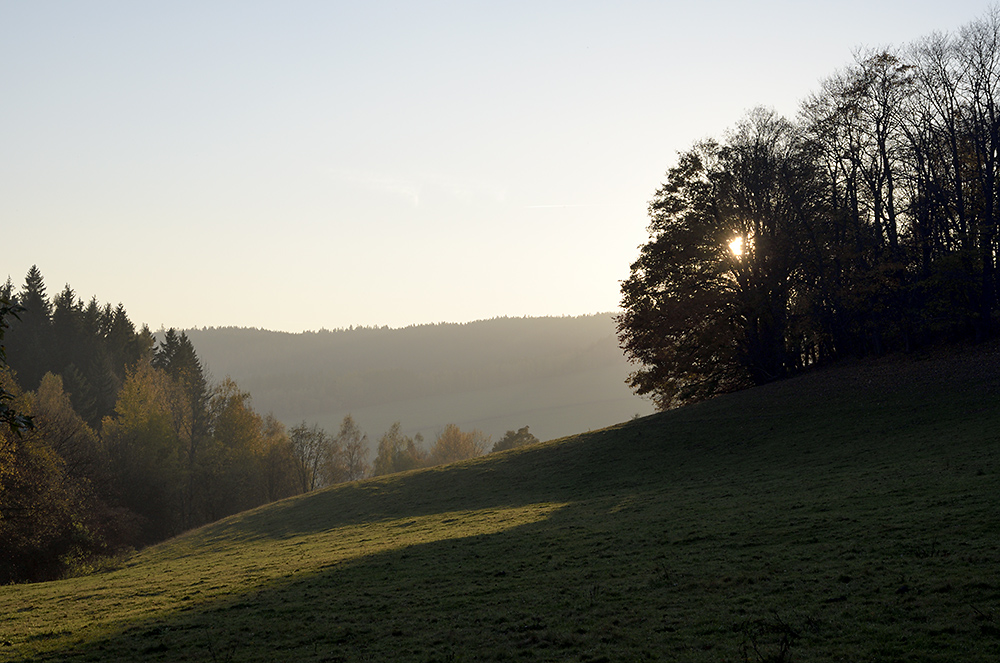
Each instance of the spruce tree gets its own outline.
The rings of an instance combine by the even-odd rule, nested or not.
[[[16,318],[21,311],[20,307],[8,298],[10,290],[8,287],[5,292],[0,292],[0,425],[5,425],[12,433],[19,433],[34,427],[30,416],[25,415],[9,405],[17,396],[17,387],[7,369],[7,363],[6,347],[4,343],[6,332],[9,327],[8,317]]]
[[[49,370],[59,375],[65,374],[69,366],[76,363],[84,344],[82,322],[83,308],[72,288],[67,284],[63,290],[53,299],[52,322],[52,338],[51,361]]]
[[[37,266],[33,265],[27,273],[24,285],[17,298],[17,302],[24,310],[19,314],[20,322],[11,326],[8,339],[8,349],[11,358],[10,364],[17,374],[19,385],[28,390],[34,390],[48,368],[47,364],[51,345],[51,325],[52,307],[47,295],[43,277]]]
[[[145,326],[137,332],[134,325],[129,318],[123,304],[119,303],[112,311],[109,304],[102,314],[102,325],[107,349],[114,371],[123,380],[126,373],[138,362],[152,352],[154,340],[151,332]]]

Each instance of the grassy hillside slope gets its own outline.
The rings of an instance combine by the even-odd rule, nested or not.
[[[843,366],[582,435],[442,468],[340,486],[242,514],[142,552],[117,571],[54,583],[0,588],[0,660],[329,661],[952,661],[995,660],[1000,636],[1000,350],[996,345],[947,355]]]

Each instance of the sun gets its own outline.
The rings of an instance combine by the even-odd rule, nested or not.
[[[730,250],[734,256],[739,257],[743,256],[744,250],[744,240],[742,236],[739,236],[730,241],[728,245]]]

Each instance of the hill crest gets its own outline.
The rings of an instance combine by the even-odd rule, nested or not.
[[[255,407],[291,425],[305,419],[335,430],[345,414],[351,414],[373,440],[398,420],[407,434],[421,433],[431,439],[449,423],[482,430],[497,440],[507,431],[527,425],[542,439],[561,437],[581,430],[599,428],[654,409],[649,402],[632,394],[624,382],[631,368],[618,347],[612,313],[583,316],[538,318],[498,318],[468,323],[446,323],[398,328],[361,328],[293,334],[255,329],[213,328],[186,331],[208,369],[217,377],[229,375],[253,395]]]

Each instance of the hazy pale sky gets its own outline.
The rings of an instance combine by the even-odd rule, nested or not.
[[[498,316],[576,315],[617,309],[621,282],[646,235],[646,204],[678,152],[702,137],[719,136],[753,106],[768,105],[791,117],[820,80],[848,64],[858,46],[899,46],[935,31],[953,31],[987,11],[987,2],[934,0],[552,2],[215,1],[181,2],[0,0],[0,281],[9,275],[18,287],[31,264],[39,265],[51,296],[69,282],[81,297],[124,304],[134,322],[152,327],[250,326],[289,331],[367,325],[461,322]]]

